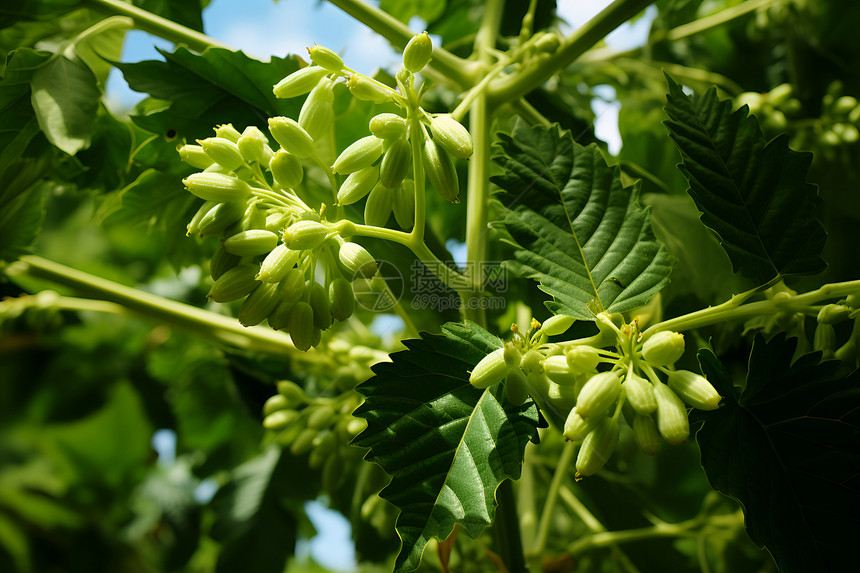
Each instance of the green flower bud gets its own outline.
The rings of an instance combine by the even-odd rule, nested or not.
[[[386,224],[392,212],[394,198],[394,194],[393,190],[386,187],[381,184],[377,184],[369,194],[365,203],[364,216],[364,221],[366,225],[382,227]]]
[[[210,158],[216,163],[220,165],[227,171],[234,171],[246,163],[240,151],[237,144],[225,138],[215,137],[211,137],[203,140],[198,140],[198,142]]]
[[[213,159],[209,155],[208,156],[201,145],[183,145],[178,148],[178,150],[181,160],[187,164],[198,169],[205,169],[214,163]]]
[[[286,275],[299,262],[300,256],[300,251],[290,250],[285,244],[280,244],[273,249],[265,258],[262,263],[256,279],[261,281],[271,283],[279,283]]]
[[[371,278],[376,274],[378,270],[376,262],[370,253],[362,246],[352,242],[344,242],[340,247],[338,255],[340,261],[353,277]]]
[[[316,281],[306,281],[306,288],[309,292],[308,301],[314,313],[313,323],[315,327],[323,330],[328,328],[332,323],[332,316],[330,308],[328,293],[325,287]]]
[[[349,205],[358,201],[367,195],[373,188],[379,180],[379,166],[371,166],[354,172],[349,175],[339,188],[337,196],[337,201],[338,205]]]
[[[324,80],[310,92],[302,106],[298,120],[299,125],[305,129],[313,139],[320,139],[331,133],[331,129],[334,122],[333,102],[334,98],[333,90],[334,82],[328,80]]]
[[[411,147],[406,139],[398,139],[393,141],[387,151],[385,151],[381,164],[380,171],[380,181],[383,186],[394,189],[399,186],[404,179],[412,163]]]
[[[287,428],[297,419],[299,414],[294,410],[279,410],[265,416],[262,424],[265,429],[272,430],[281,430]]]
[[[360,74],[352,74],[347,84],[351,94],[356,98],[363,101],[367,101],[375,103],[386,103],[394,100],[395,92],[389,88],[372,79]]]
[[[292,455],[297,456],[303,455],[311,451],[313,445],[313,441],[316,437],[319,431],[309,428],[304,428],[292,442],[290,445],[289,450]]]
[[[659,432],[667,442],[673,445],[680,445],[686,442],[689,435],[689,422],[686,409],[680,398],[665,384],[658,384],[653,386],[657,403],[657,423]]]
[[[410,179],[404,179],[394,192],[393,210],[398,226],[407,231],[411,229],[414,225],[415,203],[415,197],[414,182]]]
[[[416,35],[409,41],[404,49],[403,56],[403,67],[413,73],[418,73],[428,64],[431,59],[433,50],[432,41],[426,31]]]
[[[212,236],[219,235],[231,225],[241,219],[246,209],[246,204],[243,202],[224,202],[216,205],[206,213],[199,223],[198,228],[198,233],[202,236]]]
[[[505,343],[503,356],[506,363],[511,371],[520,371],[520,366],[522,362],[522,355],[518,348],[511,342]]]
[[[475,366],[470,375],[469,381],[471,385],[478,389],[485,389],[499,382],[509,374],[510,370],[505,363],[503,354],[505,348],[500,348],[488,354]]]
[[[221,244],[213,256],[210,263],[210,275],[213,280],[217,280],[219,278],[227,271],[237,266],[241,261],[241,257],[230,253]]]
[[[822,307],[817,316],[817,322],[821,324],[829,324],[833,325],[838,324],[850,318],[851,308],[845,305],[839,304],[827,304]]]
[[[323,77],[330,73],[328,70],[320,66],[308,66],[290,74],[273,87],[273,91],[274,95],[279,98],[290,98],[306,94],[319,84]]]
[[[644,359],[652,364],[659,366],[669,366],[673,364],[683,355],[685,347],[684,338],[682,334],[670,331],[662,331],[655,334],[646,340],[642,350]]]
[[[565,351],[565,356],[568,364],[575,373],[585,373],[594,371],[601,359],[599,352],[596,348],[589,346],[570,346]]]
[[[333,173],[344,174],[349,174],[372,165],[382,154],[383,150],[383,140],[371,135],[358,140],[344,150],[337,159],[332,167]]]
[[[326,405],[321,405],[323,406],[312,407],[307,419],[307,427],[318,430],[328,428],[334,420],[336,415],[334,409]]]
[[[268,166],[273,156],[273,152],[264,136],[262,139],[255,134],[248,134],[249,130],[253,129],[261,135],[263,134],[255,126],[251,126],[243,132],[243,134],[236,143],[246,162],[255,162],[262,166]]]
[[[205,200],[217,202],[240,201],[247,199],[251,194],[250,186],[244,181],[229,175],[211,172],[191,174],[181,181],[192,194]]]
[[[620,392],[622,382],[619,376],[614,372],[603,372],[592,376],[586,383],[581,390],[577,400],[577,409],[580,415],[584,417],[588,417],[597,416],[603,413],[617,398]]]
[[[272,135],[282,148],[302,159],[309,157],[314,153],[314,142],[311,136],[295,120],[285,117],[269,118],[268,123]]]
[[[567,315],[554,315],[544,322],[541,327],[541,331],[549,336],[553,336],[562,334],[568,330],[572,326],[575,321],[575,318]]]
[[[600,419],[599,417],[591,417],[585,418],[579,415],[575,407],[569,412],[564,425],[563,434],[566,440],[577,442],[584,440],[588,434],[597,424]]]
[[[215,302],[224,303],[236,300],[251,293],[254,289],[258,287],[261,283],[255,279],[258,268],[256,265],[246,264],[241,264],[227,271],[215,281],[207,296]]]
[[[546,391],[546,397],[551,407],[555,408],[560,412],[568,412],[574,408],[576,403],[577,392],[575,386],[566,384],[562,385],[555,382],[549,382]]]
[[[832,107],[833,115],[846,115],[858,106],[858,100],[852,96],[842,96],[835,101]]]
[[[232,227],[226,231],[226,235],[232,235],[242,231],[259,230],[265,230],[266,220],[266,213],[261,204],[257,201],[253,201],[248,204],[243,215],[241,220],[236,224],[240,228],[236,229]],[[231,233],[231,228],[234,231]]]
[[[312,443],[312,448],[309,455],[308,462],[309,467],[316,469],[320,468],[335,452],[337,445],[337,437],[333,431],[325,430],[315,437]]]
[[[424,144],[423,151],[423,157],[425,169],[432,185],[445,200],[454,203],[458,203],[459,185],[457,173],[453,161],[448,153],[432,139],[427,139]]]
[[[555,355],[546,358],[543,362],[544,371],[547,377],[552,381],[560,385],[566,385],[573,386],[576,381],[576,374],[570,367],[564,355]]]
[[[303,170],[301,162],[295,155],[281,149],[274,154],[269,164],[269,168],[276,183],[284,189],[295,189],[301,182],[303,178]]]
[[[636,412],[641,415],[647,415],[655,411],[657,406],[653,388],[649,381],[634,373],[630,373],[625,380],[624,384],[627,400]]]
[[[635,442],[642,452],[648,455],[653,455],[657,453],[661,446],[661,440],[656,423],[651,416],[637,414],[634,418],[632,424],[632,429]]]
[[[354,311],[355,299],[351,283],[342,277],[336,277],[329,285],[328,291],[329,297],[329,304],[332,317],[339,321],[343,321],[349,318]]]
[[[511,371],[508,375],[505,382],[505,392],[507,400],[514,405],[519,406],[525,403],[529,396],[528,387],[525,379],[519,370],[515,371]]]
[[[609,417],[602,417],[598,423],[588,434],[583,441],[577,456],[576,465],[577,473],[582,476],[589,476],[594,474],[602,468],[611,456],[618,442],[620,429],[616,419]]]
[[[693,372],[684,370],[673,371],[668,373],[668,385],[675,394],[685,402],[690,405],[701,410],[714,410],[718,408],[722,398],[716,390],[706,378]]]
[[[192,217],[187,226],[186,236],[190,236],[199,232],[199,223],[210,210],[219,203],[212,201],[205,201],[198,209]]]
[[[431,118],[430,127],[434,140],[453,156],[462,159],[467,159],[473,154],[473,144],[468,130],[449,115],[440,115]]]
[[[306,221],[302,220],[294,223],[285,229],[283,235],[283,240],[287,247],[293,250],[307,250],[316,248],[325,241],[330,232],[329,228],[321,223],[314,221]]]
[[[279,301],[277,294],[277,284],[273,283],[263,283],[250,294],[241,305],[237,315],[239,322],[245,327],[257,325],[267,318],[275,308]]]
[[[313,340],[314,318],[314,313],[312,307],[307,302],[299,301],[291,309],[288,321],[288,331],[295,346],[302,351],[307,351],[312,345]]]
[[[303,388],[294,382],[287,380],[277,382],[277,390],[279,395],[283,396],[288,405],[287,407],[293,409],[308,401]]]
[[[375,116],[370,120],[369,127],[370,132],[375,136],[382,139],[389,140],[402,138],[406,136],[406,122],[404,118],[398,115],[391,113],[383,113]]]
[[[269,231],[258,229],[253,229],[238,233],[228,238],[224,242],[224,246],[227,251],[238,256],[254,256],[268,253],[278,245],[278,235]]]
[[[280,394],[275,394],[266,400],[263,406],[263,415],[266,416],[276,411],[293,409],[284,396]]]
[[[319,66],[331,72],[337,72],[341,71],[344,65],[343,60],[333,51],[327,48],[317,45],[307,48],[310,59]]]
[[[224,138],[235,143],[237,142],[241,135],[240,132],[231,124],[230,123],[226,124],[220,125],[215,128],[216,137]]]

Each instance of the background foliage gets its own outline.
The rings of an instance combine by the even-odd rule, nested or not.
[[[568,263],[569,285],[544,283],[551,248],[514,253],[511,242],[530,248],[536,219],[555,221],[564,192],[542,212],[500,193],[492,205],[488,260],[518,260],[523,275],[542,279],[511,281],[505,308],[488,312],[491,334],[468,327],[451,334],[440,327],[458,313],[415,312],[414,322],[426,335],[379,367],[361,393],[375,393],[358,412],[371,430],[327,465],[284,446],[296,438],[262,430],[262,407],[280,378],[296,380],[315,400],[344,396],[351,412],[361,398],[351,387],[372,374],[354,347],[394,352],[403,348],[358,325],[335,334],[343,341],[328,357],[273,356],[260,347],[241,347],[111,306],[79,302],[90,293],[10,271],[0,283],[0,297],[35,296],[0,301],[0,571],[246,571],[319,570],[315,564],[295,561],[295,540],[314,536],[303,503],[319,498],[349,519],[361,570],[392,570],[401,543],[448,535],[457,519],[433,514],[456,504],[425,506],[426,522],[397,537],[393,523],[404,485],[360,458],[374,445],[370,458],[387,470],[406,468],[424,450],[392,448],[386,427],[443,423],[433,404],[456,397],[457,424],[476,418],[489,420],[487,432],[464,438],[480,454],[482,441],[513,431],[526,465],[502,460],[477,482],[459,483],[470,468],[459,468],[425,495],[491,496],[502,479],[515,477],[524,539],[535,539],[537,516],[564,445],[556,432],[532,449],[539,420],[534,406],[516,409],[498,393],[481,395],[466,384],[468,370],[529,307],[539,320],[548,317],[546,292],[557,296],[555,308],[575,308],[562,294],[581,279],[589,257]],[[840,97],[860,97],[860,47],[855,40],[860,6],[851,0],[758,2],[759,9],[698,33],[682,34],[685,25],[741,3],[731,0],[657,0],[647,44],[610,57],[601,44],[526,97],[537,110],[572,134],[552,133],[548,152],[509,111],[496,117],[492,130],[502,156],[493,172],[498,188],[510,192],[517,154],[534,153],[545,166],[586,155],[616,189],[636,185],[640,205],[628,202],[646,230],[628,237],[665,267],[677,258],[659,310],[667,317],[702,308],[782,274],[801,274],[788,284],[798,290],[856,277],[860,224],[860,112],[839,108]],[[177,159],[176,143],[207,136],[218,123],[265,128],[268,115],[297,116],[301,101],[274,99],[270,87],[300,65],[296,54],[262,62],[228,49],[177,46],[159,60],[119,63],[124,34],[134,22],[100,12],[96,2],[41,0],[0,7],[0,260],[9,263],[28,252],[173,300],[203,307],[210,282],[205,265],[215,246],[186,236],[183,228],[197,206],[180,182],[191,170]],[[545,571],[774,571],[838,570],[846,561],[857,526],[857,377],[806,356],[786,374],[789,358],[800,351],[790,337],[748,334],[735,323],[712,326],[689,334],[704,349],[697,359],[727,399],[727,407],[701,417],[699,440],[646,458],[624,433],[616,455],[599,477],[563,486],[540,560]],[[711,192],[684,178],[720,153],[739,173],[751,169],[760,176],[737,186],[744,201],[765,186],[779,185],[778,203],[748,207],[770,241],[754,260],[722,250],[716,236],[734,246],[728,227],[737,213],[699,219]],[[383,2],[380,7],[404,22],[417,14],[453,53],[467,56],[485,4],[476,0]],[[496,508],[489,502],[485,520],[455,532],[456,542],[429,542],[422,570],[486,571],[504,549],[488,525]],[[402,368],[421,381],[411,361],[452,385],[451,394],[428,387],[426,419],[410,418],[396,408],[400,388],[385,385]],[[621,151],[613,158],[591,129],[596,86],[612,86],[620,106]],[[428,244],[444,259],[446,239],[465,240],[463,213],[428,194]],[[338,149],[361,134],[375,110],[337,90]],[[149,95],[127,117],[117,117],[103,103],[107,72],[115,66],[133,89]],[[199,31],[206,2],[135,0],[134,5]],[[691,130],[717,122],[733,124],[741,136],[713,140],[713,149],[690,149]],[[513,44],[528,2],[508,2],[498,47]],[[167,428],[177,437],[175,459],[158,458],[152,446],[153,432]],[[767,150],[767,168],[787,160],[796,171],[773,171],[741,163],[751,148]],[[396,247],[367,242],[377,254],[408,272],[411,257]],[[426,96],[426,108],[440,112],[452,107],[454,93],[436,85]],[[557,29],[554,1],[538,1],[534,29]],[[772,531],[788,518],[807,525],[810,536],[773,539]],[[773,471],[751,484],[733,480],[750,458]],[[455,425],[435,435],[445,456],[467,431]],[[811,456],[802,444],[813,436],[833,446],[825,458]],[[640,288],[649,294],[666,282],[664,268]],[[573,137],[576,152],[560,160],[555,146]],[[564,176],[531,191],[563,190]],[[680,365],[695,369],[697,357],[689,351]],[[737,499],[747,510],[748,537],[738,503],[713,489]],[[614,291],[606,274],[596,292]],[[600,542],[606,530],[628,535]],[[564,251],[567,236],[550,228]],[[747,102],[756,119],[735,110]],[[685,96],[675,81],[699,94]]]

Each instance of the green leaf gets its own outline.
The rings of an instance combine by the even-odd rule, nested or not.
[[[622,187],[618,167],[608,167],[596,144],[583,147],[575,143],[569,133],[557,128],[530,127],[518,120],[510,135],[502,133],[494,159],[504,170],[503,175],[493,177],[492,181],[508,193],[501,197],[505,207],[504,224],[516,245],[514,269],[517,273],[540,281],[540,288],[555,298],[545,304],[554,314],[562,313],[584,320],[594,320],[594,314],[604,310],[614,313],[627,311],[643,305],[667,283],[673,260],[652,233],[649,211],[638,203],[638,185],[631,189]]]
[[[89,145],[101,96],[94,73],[77,58],[71,58],[58,54],[36,70],[33,74],[31,100],[42,131],[51,143],[69,155],[73,155]]]
[[[224,49],[208,49],[202,54],[197,54],[180,47],[172,53],[162,51],[165,61],[148,61],[116,64],[132,89],[166,101],[166,105],[134,118],[137,124],[153,133],[166,133],[173,129],[179,137],[191,140],[209,136],[216,125],[232,122],[240,131],[248,125],[255,125],[267,131],[267,117],[282,115],[297,117],[302,100],[275,98],[271,88],[285,76],[299,69],[295,57],[283,58],[273,57],[269,63],[250,58],[241,52],[234,52]]]
[[[295,460],[274,445],[254,459],[235,468],[231,473],[230,481],[218,491],[211,502],[217,516],[211,531],[212,537],[223,544],[215,572],[252,571],[256,573],[281,573],[288,558],[294,551],[297,528],[295,516],[284,504],[284,498],[290,497],[290,487],[295,480],[289,477],[295,473]]]
[[[820,256],[827,234],[813,215],[819,200],[816,186],[805,181],[813,155],[790,150],[786,134],[766,142],[755,118],[748,117],[746,106],[732,113],[730,100],[719,100],[715,88],[708,90],[704,96],[686,95],[679,86],[667,76],[670,91],[666,108],[670,120],[665,123],[682,156],[680,168],[690,185],[689,192],[702,212],[702,222],[719,236],[735,270],[761,285],[779,276],[813,274],[824,270],[826,264]]]
[[[39,233],[45,213],[44,206],[46,190],[50,185],[41,181],[49,162],[44,159],[35,160],[23,159],[13,164],[12,168],[0,176],[0,261],[11,261],[28,252]]]
[[[783,572],[834,571],[853,569],[856,564],[856,532],[860,526],[860,487],[856,471],[860,464],[860,370],[846,376],[840,372],[841,363],[834,361],[819,363],[820,353],[806,354],[792,364],[797,339],[787,340],[782,333],[767,342],[760,333],[754,340],[745,387],[742,391],[733,386],[730,374],[710,350],[701,350],[698,356],[704,373],[725,399],[725,406],[715,411],[696,414],[706,422],[696,435],[702,454],[702,464],[713,487],[743,503],[747,530],[753,541],[768,548]]]
[[[134,22],[128,17],[114,16],[101,20],[85,30],[73,41],[75,53],[90,69],[97,79],[100,90],[104,91],[108,76],[113,67],[110,61],[118,61],[121,56],[126,31],[134,26]]]
[[[442,335],[422,334],[422,339],[403,341],[409,350],[391,354],[392,363],[380,363],[373,368],[375,376],[356,388],[368,397],[354,414],[368,420],[368,427],[353,441],[356,446],[371,448],[366,458],[380,465],[393,479],[379,494],[401,510],[396,527],[403,544],[394,566],[397,572],[413,571],[418,567],[424,547],[431,538],[444,540],[458,523],[470,537],[475,537],[493,522],[496,507],[495,490],[504,479],[519,478],[525,445],[537,439],[538,412],[531,400],[519,408],[502,399],[499,384],[493,390],[476,390],[468,381],[470,370],[488,353],[501,346],[501,341],[473,323],[446,323]]]
[[[0,29],[8,27],[20,21],[36,21],[54,19],[74,9],[81,4],[81,0],[34,0],[36,1],[6,2],[0,9]]]
[[[430,22],[438,18],[445,12],[446,2],[435,0],[382,0],[380,3],[380,8],[401,21],[407,23],[414,15],[419,17],[425,22]]]

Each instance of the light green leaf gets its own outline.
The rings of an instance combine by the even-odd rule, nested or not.
[[[408,350],[391,355],[392,363],[381,363],[373,368],[375,376],[357,388],[367,399],[354,414],[368,420],[368,427],[355,440],[355,445],[371,448],[366,458],[380,465],[393,479],[379,494],[401,510],[395,527],[403,543],[394,567],[397,572],[414,571],[419,565],[423,551],[430,538],[445,540],[458,523],[469,536],[475,537],[493,522],[496,508],[495,490],[503,480],[519,478],[526,443],[537,438],[538,411],[531,401],[518,408],[502,398],[501,384],[485,391],[475,389],[468,382],[470,370],[488,353],[501,346],[501,341],[473,323],[447,323],[441,335],[422,334],[422,340],[404,340]]]
[[[704,96],[686,95],[680,86],[667,77],[670,91],[666,108],[670,120],[665,123],[682,156],[681,170],[690,184],[689,192],[702,214],[702,222],[717,234],[732,263],[734,270],[762,285],[779,276],[813,274],[823,271],[827,264],[820,256],[827,234],[813,214],[819,202],[816,186],[805,181],[812,155],[791,150],[788,146],[788,136],[782,135],[767,143],[754,117],[748,117],[746,105],[733,113],[730,100],[719,101],[715,88],[708,90]]]
[[[50,142],[63,151],[71,155],[88,146],[90,142],[101,95],[93,72],[78,59],[57,55],[42,66],[34,73],[31,84],[32,89],[31,100],[42,131]]]
[[[237,467],[231,472],[230,481],[218,491],[212,501],[216,516],[211,532],[213,538],[223,544],[218,559],[216,573],[231,573],[237,571],[253,571],[257,573],[281,573],[288,558],[293,553],[296,539],[297,527],[294,515],[289,511],[284,502],[293,481],[289,476],[295,473],[295,460],[273,445],[257,457]]]
[[[540,281],[540,288],[555,298],[545,305],[555,314],[563,313],[584,320],[593,320],[599,311],[624,312],[643,305],[667,283],[673,260],[655,238],[651,228],[649,211],[638,203],[638,185],[631,189],[622,187],[618,168],[607,165],[596,144],[583,147],[575,143],[569,134],[557,128],[530,127],[517,121],[511,134],[499,134],[498,152],[493,158],[505,171],[492,180],[507,192],[501,197],[506,210],[503,221],[517,248],[512,266],[517,273]]]
[[[425,22],[431,22],[435,20],[444,13],[446,6],[446,2],[438,0],[382,0],[380,4],[381,8],[392,16],[407,24],[413,16],[417,16]]]

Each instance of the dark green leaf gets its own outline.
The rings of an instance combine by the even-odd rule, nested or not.
[[[209,3],[209,0],[134,0],[133,4],[143,9],[185,26],[201,32],[203,31],[202,14],[202,8]]]
[[[42,131],[50,142],[63,151],[71,155],[88,146],[90,142],[101,95],[93,72],[77,58],[72,59],[58,54],[36,70],[31,81],[31,100]]]
[[[32,0],[28,1],[6,2],[0,8],[0,29],[10,26],[20,21],[36,21],[56,18],[80,5],[82,0]]]
[[[391,355],[392,362],[379,364],[373,368],[375,376],[357,388],[368,397],[355,414],[368,420],[368,428],[355,439],[355,445],[371,448],[367,459],[380,465],[393,479],[379,494],[401,510],[396,527],[403,543],[395,565],[395,571],[412,571],[418,567],[424,547],[431,538],[446,539],[457,523],[473,538],[492,523],[496,509],[495,490],[504,479],[519,478],[524,449],[528,441],[537,439],[537,409],[531,401],[519,408],[500,398],[499,389],[480,391],[468,383],[469,371],[488,353],[502,345],[500,341],[473,323],[447,323],[441,335],[422,334],[422,340],[405,340],[408,350]]]
[[[541,289],[553,296],[554,300],[545,304],[554,313],[563,313],[585,320],[593,320],[596,311],[623,312],[643,305],[667,283],[672,261],[665,248],[654,238],[650,222],[650,212],[638,204],[638,188],[623,188],[617,167],[608,167],[596,145],[583,147],[575,143],[569,134],[557,128],[529,127],[517,121],[511,135],[501,133],[495,161],[505,169],[504,174],[493,178],[494,182],[507,192],[502,198],[506,210],[503,223],[519,248],[515,252],[514,271],[540,281]]]
[[[702,464],[714,488],[744,504],[747,532],[757,544],[767,546],[783,572],[840,571],[853,569],[856,564],[855,533],[860,525],[860,489],[857,470],[860,465],[860,371],[842,376],[839,361],[819,363],[820,353],[806,354],[792,364],[797,339],[788,340],[781,334],[766,342],[761,334],[754,339],[745,389],[734,388],[728,372],[710,350],[699,351],[699,360],[705,374],[725,399],[725,405],[719,410],[697,414],[706,422],[696,436],[702,451]]]
[[[209,136],[216,125],[232,122],[240,131],[248,125],[255,125],[264,130],[268,130],[267,117],[282,115],[297,117],[301,101],[277,99],[272,92],[272,87],[285,76],[299,68],[295,58],[272,58],[269,64],[250,58],[241,52],[234,52],[224,49],[208,49],[201,55],[180,47],[174,53],[162,52],[166,61],[148,61],[118,65],[130,87],[136,91],[143,92],[169,103],[134,119],[139,125],[154,133],[165,133],[174,129],[178,137],[190,140]]]
[[[748,116],[746,106],[732,113],[730,100],[719,101],[715,88],[708,90],[704,96],[685,95],[680,86],[667,77],[670,89],[666,110],[670,118],[666,124],[673,139],[680,150],[683,162],[680,167],[690,185],[689,192],[702,212],[702,221],[719,236],[735,270],[761,285],[779,276],[798,274],[813,274],[824,270],[826,264],[820,255],[827,234],[813,215],[819,200],[816,186],[806,182],[806,175],[812,158],[812,154],[795,152],[788,147],[788,136],[780,136],[766,143],[755,119]]]

